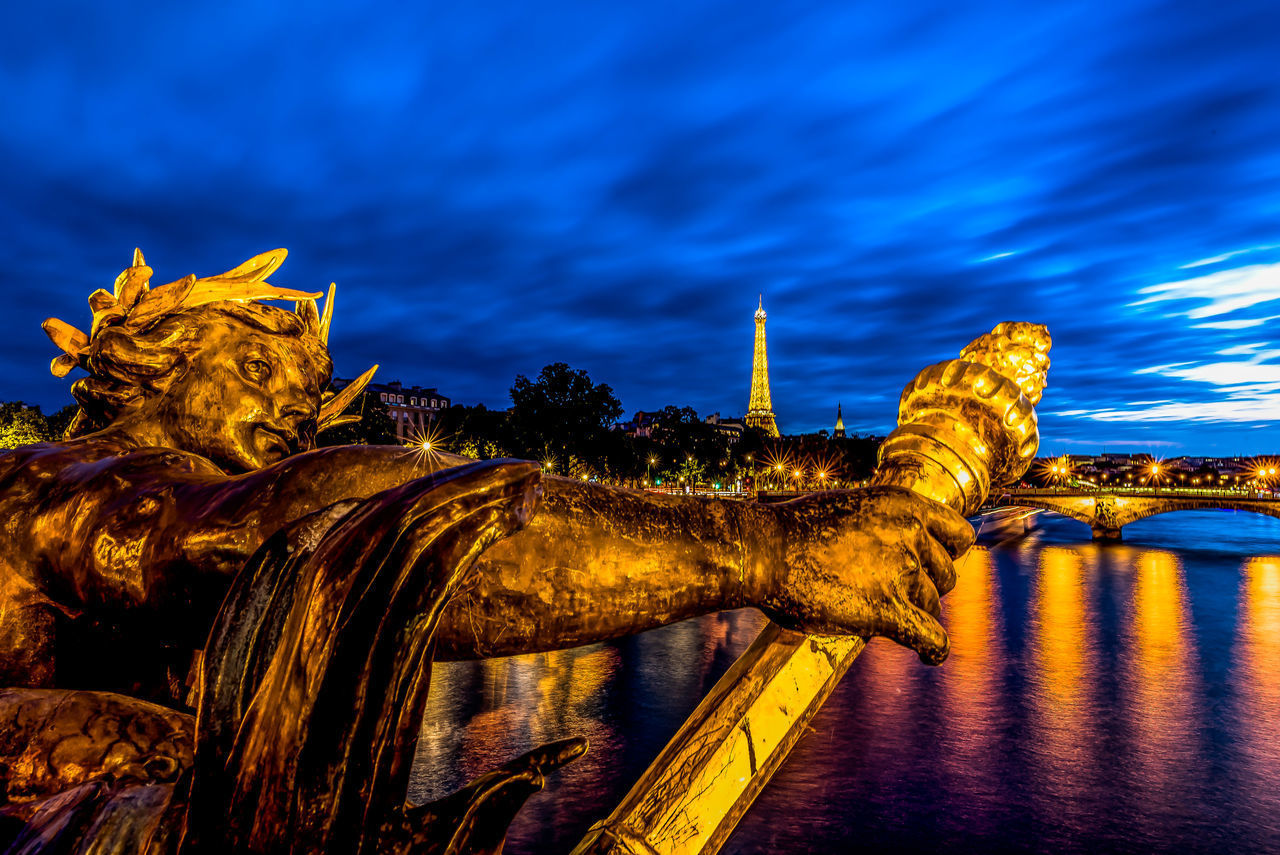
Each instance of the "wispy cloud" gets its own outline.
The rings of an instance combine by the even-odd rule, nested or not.
[[[1069,411],[1070,415],[1095,421],[1117,423],[1241,423],[1280,420],[1280,394],[1232,396],[1223,399],[1190,400],[1149,407],[1123,407]]]
[[[111,4],[74,0],[67,4],[12,3],[0,32],[0,81],[12,121],[0,127],[0,291],[8,300],[0,343],[1,396],[61,406],[69,386],[44,370],[53,354],[39,323],[50,315],[87,321],[86,294],[109,283],[140,244],[162,280],[217,272],[274,245],[292,250],[280,284],[343,286],[332,349],[345,376],[378,361],[386,377],[446,388],[456,401],[504,407],[513,377],[562,360],[611,385],[630,411],[679,404],[732,416],[746,408],[756,294],[765,293],[774,403],[785,431],[829,429],[839,400],[848,423],[885,433],[895,423],[897,390],[925,364],[953,356],[964,342],[1004,319],[1044,321],[1055,334],[1051,388],[1041,408],[1047,440],[1098,436],[1099,422],[1053,411],[1122,411],[1181,405],[1195,416],[1203,398],[1226,398],[1235,362],[1275,363],[1230,348],[1271,338],[1264,330],[1280,313],[1276,267],[1242,265],[1280,260],[1275,216],[1280,207],[1280,102],[1274,0],[1195,4],[1031,4],[1010,16],[1007,3],[744,4],[721,0],[674,3],[407,4],[396,16],[369,16],[348,5],[228,1],[212,16],[189,3],[152,4],[148,38]],[[1235,423],[1139,422],[1106,430],[1106,437],[1178,432],[1188,444],[1225,442]],[[1255,393],[1272,379],[1271,367],[1242,368]],[[217,55],[217,74],[189,57]],[[1257,445],[1268,432],[1239,429]]]
[[[1169,364],[1141,369],[1133,373],[1152,375],[1211,386],[1215,390],[1212,397],[1197,395],[1179,400],[1134,401],[1121,406],[1067,410],[1058,415],[1107,422],[1148,422],[1237,423],[1280,420],[1280,364],[1268,361],[1280,357],[1280,350],[1265,349],[1265,342],[1225,348],[1220,355],[1248,355],[1249,360]]]
[[[1179,313],[1191,319],[1196,319],[1221,315],[1280,299],[1280,263],[1254,265],[1222,271],[1191,279],[1168,282],[1141,288],[1138,293],[1147,296],[1128,305],[1139,307],[1162,302],[1194,300],[1204,302]]]
[[[1181,265],[1179,269],[1187,269],[1211,265],[1225,261],[1238,256],[1254,252],[1277,249],[1280,245],[1271,244],[1263,246],[1248,248],[1229,252]]]
[[[1279,314],[1265,317],[1214,321],[1194,324],[1192,328],[1199,329],[1238,330],[1262,326],[1280,318]]]

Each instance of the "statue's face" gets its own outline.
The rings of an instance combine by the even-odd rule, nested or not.
[[[317,364],[297,337],[264,332],[227,318],[207,323],[201,348],[191,359],[184,375],[172,384],[168,393],[158,400],[152,417],[161,419],[169,435],[180,449],[205,456],[227,471],[246,471],[260,468],[313,446],[323,382],[327,382],[326,368]]]

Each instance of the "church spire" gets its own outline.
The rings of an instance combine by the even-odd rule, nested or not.
[[[846,433],[842,417],[841,404],[838,402],[837,417],[833,434],[833,438],[846,438]]]
[[[755,315],[755,337],[753,355],[752,378],[748,410],[744,420],[747,425],[762,430],[766,435],[775,437],[779,435],[772,407],[769,383],[765,328],[767,316],[763,308],[761,295]]]

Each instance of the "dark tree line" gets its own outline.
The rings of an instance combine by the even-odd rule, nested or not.
[[[512,406],[506,410],[457,405],[440,413],[431,428],[432,441],[441,448],[479,459],[509,457],[541,461],[552,473],[632,486],[730,488],[735,485],[765,489],[815,489],[856,485],[871,475],[880,437],[829,438],[824,434],[776,439],[749,428],[737,439],[702,420],[692,408],[670,405],[651,415],[647,435],[631,435],[615,427],[624,410],[608,383],[594,383],[586,372],[558,362],[545,366],[534,379],[518,375],[510,390]],[[11,401],[0,405],[0,449],[60,438],[77,410],[73,403],[46,417],[38,407]],[[396,444],[395,425],[377,394],[365,391],[347,411],[361,416],[361,421],[326,431],[317,438],[320,445]]]
[[[438,433],[448,449],[476,458],[511,457],[539,460],[554,473],[634,486],[729,488],[733,484],[751,486],[753,478],[762,486],[795,489],[850,486],[868,477],[873,468],[880,437],[861,437],[832,440],[822,435],[773,440],[750,428],[737,440],[701,419],[692,408],[670,405],[653,414],[649,435],[631,435],[613,427],[624,411],[608,383],[594,384],[585,371],[573,369],[563,362],[545,366],[535,380],[518,375],[511,389],[512,406],[507,412],[457,405],[439,415]]]
[[[15,448],[24,445],[61,439],[78,409],[77,405],[69,404],[46,416],[38,405],[28,405],[21,401],[0,402],[0,450]]]

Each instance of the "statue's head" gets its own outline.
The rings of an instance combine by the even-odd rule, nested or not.
[[[45,322],[45,329],[64,352],[51,367],[61,377],[77,366],[89,373],[71,387],[80,409],[67,434],[71,438],[115,426],[183,451],[203,455],[229,472],[256,469],[313,446],[316,433],[326,422],[336,423],[350,394],[328,402],[321,399],[333,368],[325,345],[332,306],[332,289],[322,319],[315,301],[321,294],[279,288],[264,281],[286,257],[284,249],[262,254],[226,273],[203,280],[192,276],[151,290],[148,285],[151,273],[139,253],[117,280],[114,294],[101,289],[89,297],[95,320],[88,336],[55,318]],[[295,300],[296,312],[262,303],[261,299]]]

